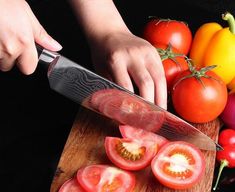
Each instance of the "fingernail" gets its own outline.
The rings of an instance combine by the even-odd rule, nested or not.
[[[52,49],[56,49],[53,51],[58,51],[62,49],[62,45],[52,38],[51,41],[51,46],[54,48]]]

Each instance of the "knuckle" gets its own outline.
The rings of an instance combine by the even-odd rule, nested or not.
[[[16,56],[18,52],[17,46],[13,43],[8,43],[4,46],[3,51],[4,55],[5,55],[10,58],[16,57]]]
[[[108,54],[107,57],[107,62],[112,66],[113,65],[117,65],[120,61],[121,59],[122,61],[123,55],[121,50],[116,50],[118,51],[113,51]]]
[[[141,87],[147,87],[145,88],[152,87],[154,84],[152,78],[148,75],[143,75],[140,80],[140,83]]]

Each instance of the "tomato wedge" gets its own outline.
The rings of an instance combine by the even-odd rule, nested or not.
[[[145,141],[137,139],[122,138],[112,137],[106,137],[105,140],[105,147],[106,153],[111,162],[116,165],[116,166],[125,170],[140,170],[150,165],[151,161],[156,154],[158,148],[156,143],[152,141],[149,141],[145,140]]]
[[[168,187],[174,189],[186,189],[190,188],[196,184],[200,180],[203,175],[205,171],[205,160],[201,151],[193,145],[183,141],[177,141],[173,142],[170,142],[164,145],[159,151],[152,161],[151,166],[153,172],[155,176],[159,181],[159,182]]]
[[[126,138],[138,140],[139,142],[142,141],[143,143],[148,142],[156,143],[158,147],[159,150],[163,145],[167,143],[169,141],[166,138],[151,132],[145,130],[130,126],[126,125],[120,125],[119,128],[121,134],[123,138]]]
[[[88,192],[105,192],[109,191],[116,192],[131,192],[134,190],[135,184],[136,183],[134,174],[128,172],[109,165],[90,165],[85,167],[78,170],[77,175],[77,179],[81,186]]]
[[[60,188],[58,192],[86,192],[79,184],[76,178],[72,178],[68,180],[64,182],[64,183]]]

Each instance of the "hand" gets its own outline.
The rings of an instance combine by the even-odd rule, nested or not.
[[[147,100],[157,104],[163,108],[167,109],[167,94],[166,81],[164,71],[160,57],[156,49],[149,43],[143,39],[136,36],[129,32],[117,32],[99,40],[98,42],[93,42],[91,45],[93,63],[97,72],[107,78],[113,81],[119,85],[133,92],[133,86],[132,79],[137,86],[139,90],[140,95]]]
[[[14,66],[15,62],[23,74],[29,74],[33,73],[37,65],[38,59],[35,42],[43,47],[52,51],[57,51],[61,49],[61,45],[57,42],[50,36],[47,33],[41,25],[33,13],[26,1],[22,0],[0,0],[0,63],[0,70],[5,71],[9,71]]]

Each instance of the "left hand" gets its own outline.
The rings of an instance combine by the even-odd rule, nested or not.
[[[134,35],[130,32],[115,32],[104,37],[95,42],[91,43],[91,47],[93,63],[96,71],[103,76],[111,80],[121,86],[133,92],[134,91],[133,84],[134,82],[136,84],[139,90],[140,96],[151,102],[158,104],[161,107],[165,109],[167,108],[167,94],[166,81],[164,71],[162,64],[161,59],[157,51],[150,43],[145,40]]]

